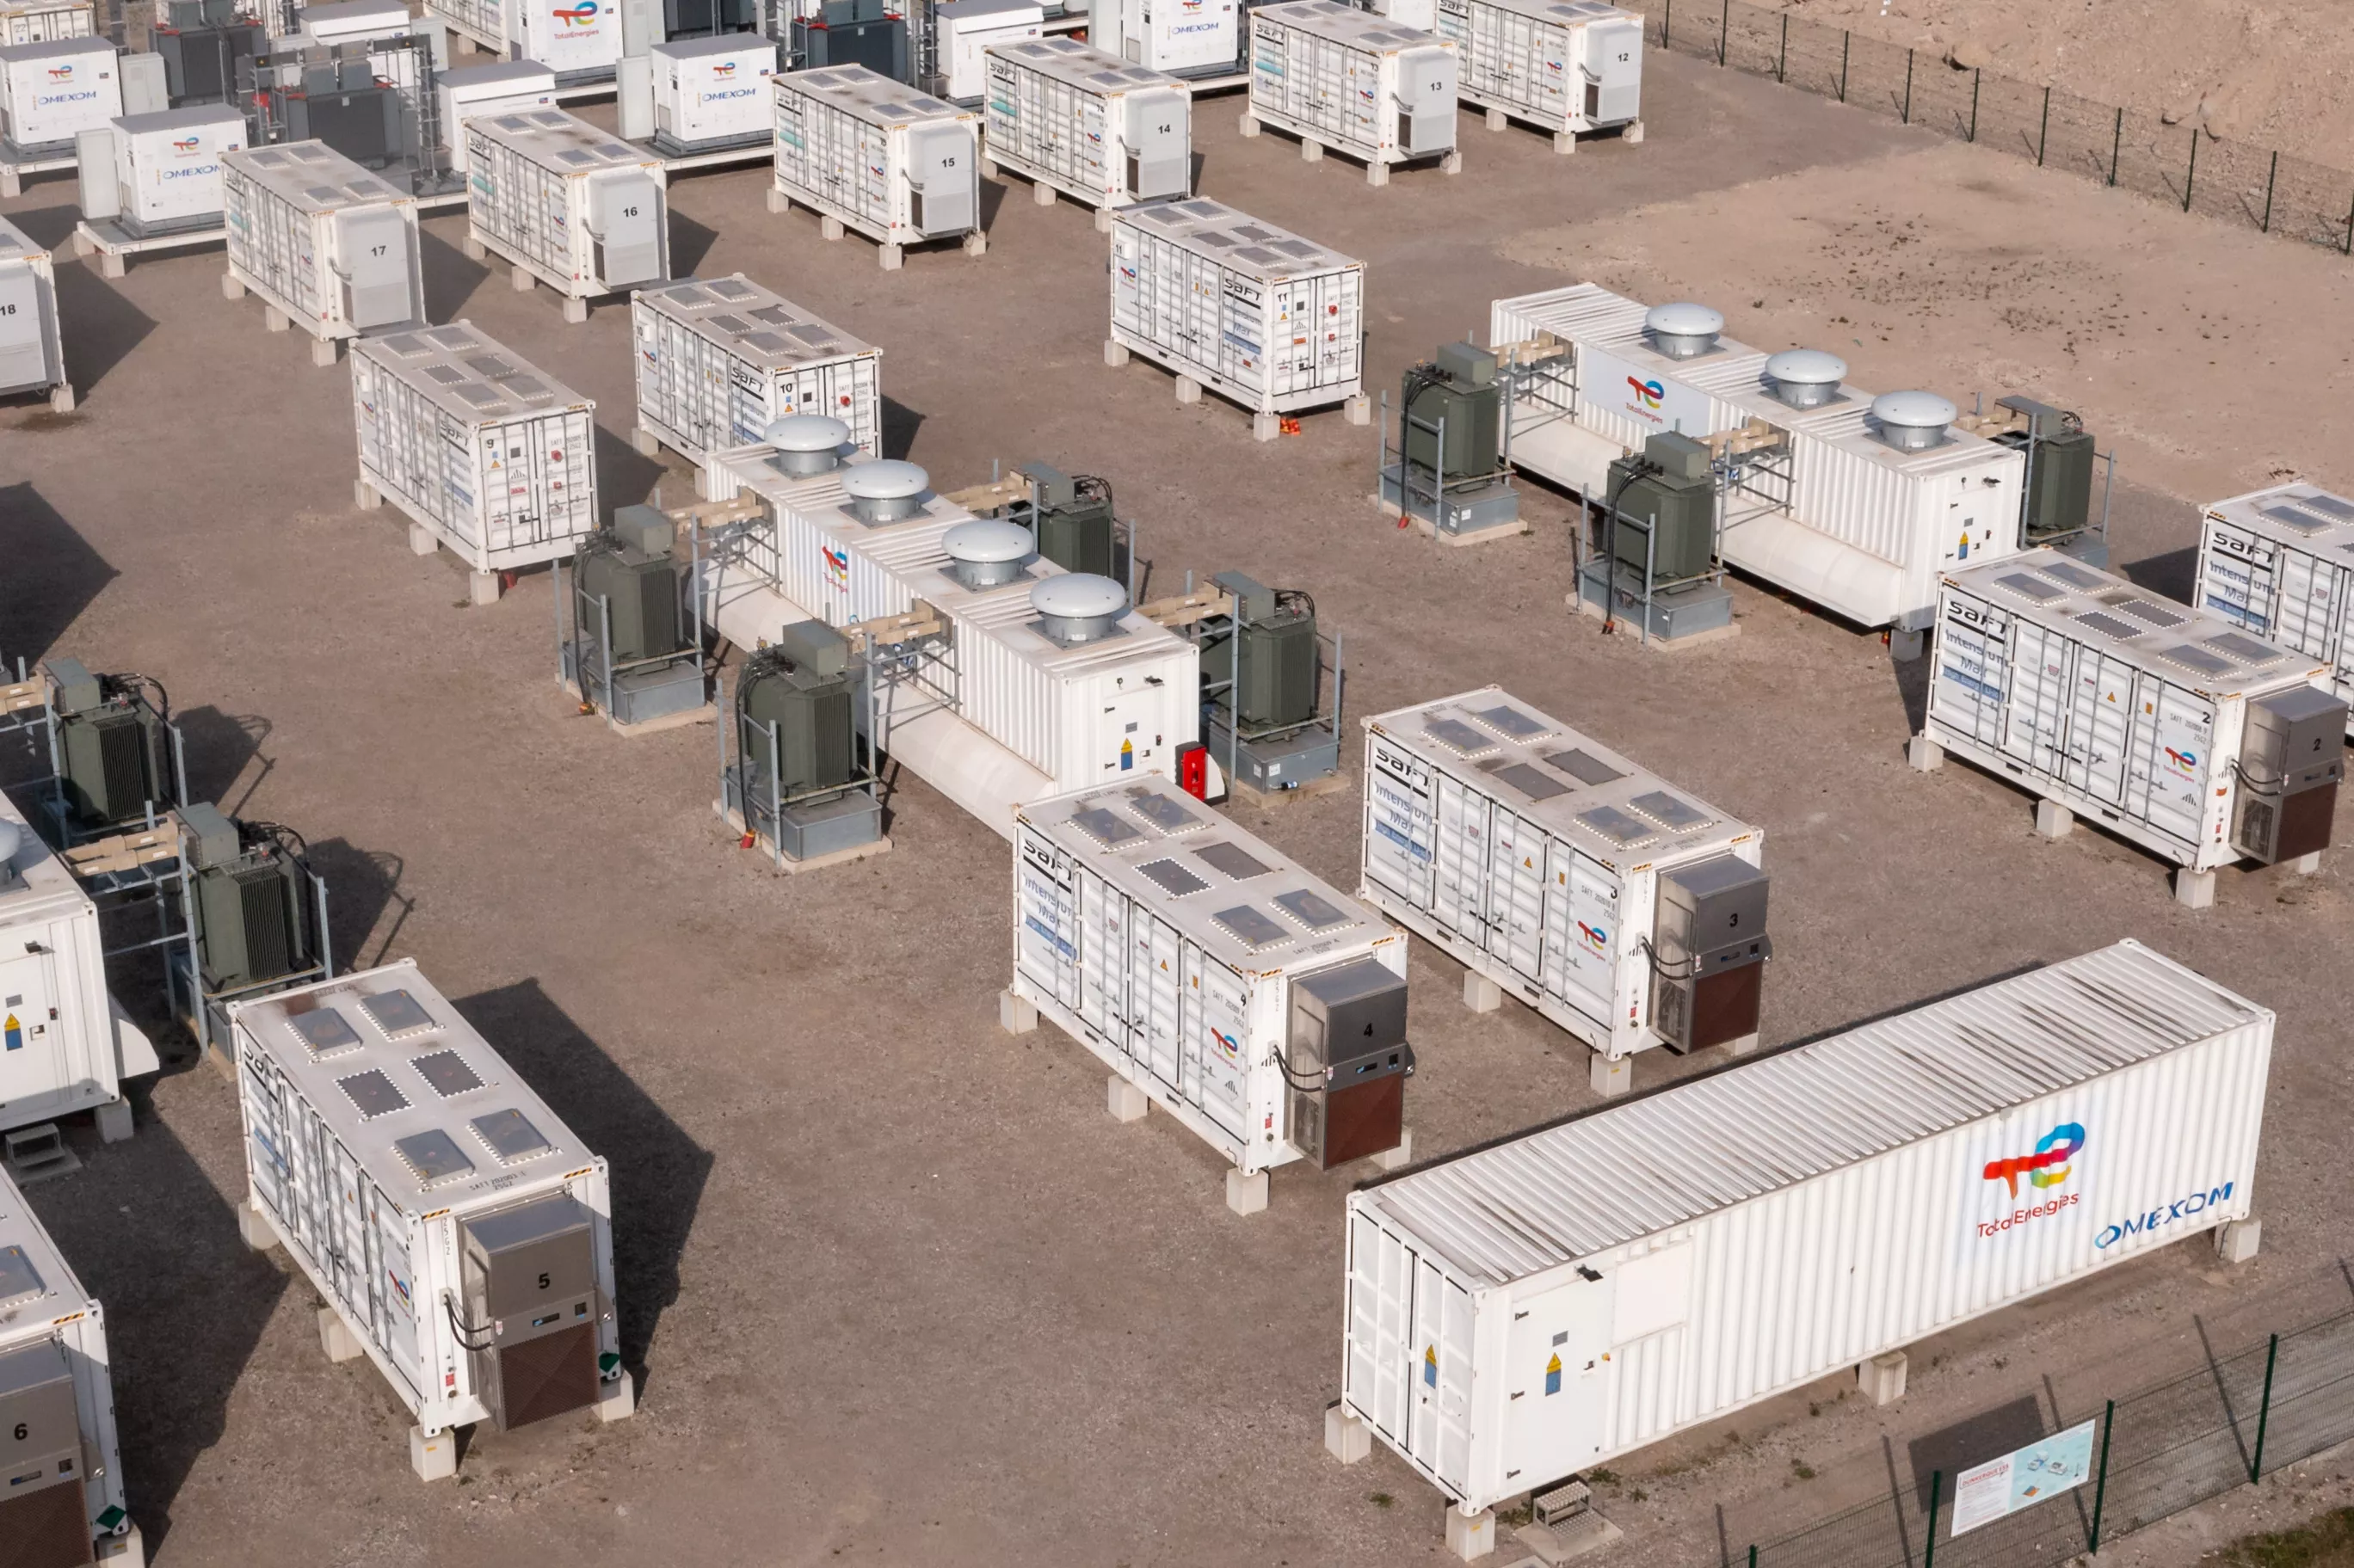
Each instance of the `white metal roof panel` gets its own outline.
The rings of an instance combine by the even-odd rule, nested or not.
[[[92,1304],[69,1264],[5,1170],[0,1171],[0,1344],[13,1349],[29,1338],[47,1338],[56,1319],[87,1309]]]
[[[1363,267],[1362,262],[1206,197],[1190,197],[1134,205],[1116,210],[1114,221],[1135,226],[1211,260],[1230,270],[1268,283]]]
[[[774,79],[778,93],[797,92],[824,101],[868,122],[887,128],[943,120],[979,120],[978,111],[962,109],[882,76],[862,66],[851,65],[781,73]]]
[[[302,211],[315,213],[341,211],[358,206],[414,204],[415,196],[398,190],[319,140],[232,150],[223,154],[223,164]]]
[[[839,329],[741,273],[711,280],[688,279],[641,288],[633,294],[634,302],[687,326],[693,332],[746,360],[773,370],[827,364],[882,352],[875,346]]]
[[[1179,79],[1130,63],[1062,34],[990,47],[984,53],[999,56],[1085,91],[1108,97],[1144,88],[1163,87],[1186,90],[1186,84]]]
[[[355,339],[352,352],[376,359],[456,418],[471,426],[573,409],[594,409],[593,400],[582,397],[472,327],[470,322],[461,321],[445,325]]]
[[[2310,483],[2297,482],[2276,486],[2211,504],[2206,510],[2208,517],[2313,555],[2343,554],[2354,556],[2354,501]]]
[[[1305,31],[1357,50],[1375,54],[1394,54],[1408,48],[1436,47],[1455,49],[1454,42],[1399,24],[1388,17],[1331,0],[1284,0],[1278,4],[1255,6],[1250,17]]]
[[[618,136],[559,110],[528,110],[504,115],[472,117],[465,122],[468,131],[505,145],[530,162],[565,175],[588,175],[612,168],[663,168],[661,157],[620,140]]]

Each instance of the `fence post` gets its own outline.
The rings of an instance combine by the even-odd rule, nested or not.
[[[2251,1483],[2259,1479],[2266,1435],[2279,1340],[2280,1336],[2274,1332],[2270,1338],[2259,1418],[2250,1467]]]
[[[2048,129],[2052,88],[2047,84],[2043,96],[2038,143],[2038,167],[2044,166],[2046,148],[2048,144]]]
[[[1720,21],[1720,37],[1719,62],[1721,69],[1726,65],[1729,38],[1729,8],[1731,0],[1723,0]]]
[[[1664,50],[1670,46],[1672,15],[1672,0],[1666,0],[1663,9],[1662,19],[1661,47]]]
[[[1978,113],[1982,72],[1982,69],[1973,71],[1973,95],[1970,125],[1967,140],[1974,144],[1978,122]]]
[[[1758,1549],[1754,1543],[1748,1550],[1748,1568],[1757,1568],[1758,1557]]]
[[[1909,125],[1909,113],[1912,92],[1915,53],[1915,49],[1908,48],[1907,57],[1907,70],[1901,119],[1901,122]]]
[[[2271,154],[2264,214],[2260,231],[2269,234],[2269,219],[2273,207],[2279,154],[2276,149]]]
[[[2112,164],[2107,183],[2111,187],[2116,185],[2121,147],[2122,123],[2124,110],[2121,105],[2115,111],[2115,127],[2113,136],[2113,151]]]
[[[2115,1401],[2110,1399],[2106,1404],[2102,1424],[2102,1436],[2097,1479],[2088,1542],[2088,1552],[2096,1552],[2098,1549],[2105,1500],[2111,1437],[2113,1433],[2115,1405]]]
[[[2354,257],[2354,206],[2350,204],[2347,221],[2348,234],[2347,243],[2342,247],[2344,253]]]
[[[2200,132],[2196,125],[2191,128],[2190,152],[2186,170],[2186,180],[2183,210],[2187,213],[2190,210],[2195,176],[2196,156]]]
[[[1781,15],[1781,33],[1776,72],[1777,82],[1787,83],[1787,60],[1789,12],[1785,8]],[[2277,156],[2275,153],[2275,164]]]
[[[1844,103],[1847,100],[1849,75],[1849,64],[1852,36],[1851,31],[1842,31],[1842,58],[1840,79],[1839,101]],[[2354,226],[2354,218],[2349,218],[2349,224]]]
[[[1925,1539],[1924,1568],[1934,1568],[1936,1520],[1941,1501],[1942,1470],[1933,1470],[1927,1524]]]

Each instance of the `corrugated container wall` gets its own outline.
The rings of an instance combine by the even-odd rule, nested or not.
[[[228,261],[230,272],[315,334],[336,337],[423,321],[424,306],[416,199],[385,183],[319,141],[229,152],[223,159]]]
[[[442,71],[436,74],[440,134],[448,152],[452,173],[465,174],[467,142],[463,128],[466,121],[478,115],[493,117],[555,108],[557,80],[554,73],[531,61],[506,61]]]
[[[1643,24],[1639,16],[1597,0],[1437,0],[1434,30],[1460,48],[1462,64],[1458,90],[1464,101],[1505,112],[1556,132],[1578,132],[1629,123],[1639,118]]]
[[[715,451],[758,443],[773,421],[795,415],[823,415],[849,425],[853,442],[867,456],[881,456],[880,351],[834,327],[741,274],[708,281],[689,280],[638,291],[632,297],[639,423],[693,461],[705,463]]]
[[[1117,207],[1136,200],[1184,196],[1191,191],[1190,90],[1179,79],[1129,65],[1066,37],[992,47],[987,53],[985,155],[999,164],[1097,207]]]
[[[469,225],[472,237],[572,297],[591,297],[666,279],[670,270],[665,175],[662,160],[561,111],[542,111],[467,122]]]
[[[92,0],[33,0],[29,3],[0,5],[0,45],[16,45],[91,36],[95,32]]]
[[[1288,0],[1252,8],[1248,20],[1251,36],[1247,113],[1358,157],[1384,164],[1450,153],[1456,144],[1458,48],[1454,41],[1398,26],[1336,0]]]
[[[1410,1171],[1349,1196],[1343,1405],[1468,1512],[1477,1510],[2250,1213],[2274,1025],[2272,1013],[2130,941]]]
[[[2264,637],[2328,666],[2331,688],[2341,699],[2354,700],[2354,501],[2307,483],[2291,483],[2215,503],[2205,509],[2192,602]]]
[[[885,244],[953,237],[979,228],[979,114],[923,94],[859,66],[783,73],[775,79],[776,130],[775,178],[778,191]]]
[[[0,395],[38,390],[64,384],[67,379],[57,302],[53,257],[5,218],[0,218]]]

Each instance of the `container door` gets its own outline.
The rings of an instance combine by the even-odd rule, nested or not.
[[[1368,768],[1363,869],[1365,878],[1401,896],[1413,909],[1431,908],[1436,846],[1431,770],[1414,756],[1376,738]]]
[[[1576,42],[1568,27],[1539,24],[1495,7],[1484,7],[1498,19],[1505,42],[1501,44],[1514,75],[1513,93],[1544,115],[1568,122],[1577,113],[1572,86],[1583,82],[1571,53]]]
[[[379,1320],[382,1347],[416,1392],[422,1395],[424,1381],[417,1321],[417,1281],[408,1248],[406,1216],[371,1184],[369,1202],[379,1294],[384,1309]]]
[[[598,280],[611,290],[655,281],[663,277],[663,229],[666,219],[663,191],[650,171],[626,168],[592,176],[588,187],[588,218],[595,245],[595,270]]]
[[[2120,660],[2086,646],[2079,649],[2068,724],[2065,782],[2098,799],[2115,803],[2123,800],[2135,694],[2136,669]]]
[[[409,228],[398,212],[391,209],[371,209],[341,214],[336,217],[344,317],[351,325],[364,331],[408,322],[413,314],[411,279],[414,271]]]
[[[2336,664],[2340,658],[2339,635],[2348,612],[2345,567],[2298,550],[2280,551],[2278,605],[2273,639],[2315,659]]]
[[[1469,1449],[1469,1417],[1471,1383],[1474,1311],[1469,1293],[1428,1261],[1420,1261],[1415,1270],[1411,1353],[1412,1396],[1407,1450],[1459,1495],[1468,1489]]]
[[[1060,1004],[1069,1008],[1077,1001],[1076,970],[1086,956],[1080,952],[1074,884],[1075,874],[1068,855],[1024,832],[1017,871],[1021,906],[1021,928],[1017,935],[1017,963],[1025,979]]]
[[[330,1165],[329,1226],[324,1239],[326,1257],[335,1292],[355,1315],[366,1315],[368,1297],[366,1227],[361,1202],[361,1188],[365,1180],[355,1159],[338,1139],[328,1139]]]
[[[1417,1383],[1412,1339],[1412,1288],[1418,1261],[1412,1249],[1360,1213],[1350,1217],[1347,1351],[1344,1366],[1345,1392],[1386,1440],[1405,1446]]]
[[[1551,843],[1545,989],[1607,1029],[1613,1024],[1615,954],[1618,938],[1618,882],[1615,875],[1566,843],[1556,840]]]
[[[23,952],[0,963],[0,1104],[12,1104],[68,1086],[62,1044],[66,1033],[60,1022],[53,952]]]
[[[1155,1079],[1173,1092],[1180,1087],[1183,1005],[1182,943],[1174,928],[1140,909],[1131,921],[1130,998],[1137,1013],[1138,1056]]]
[[[1617,1281],[1615,1271],[1593,1282],[1579,1277],[1518,1305],[1508,1339],[1503,1461],[1506,1485],[1539,1486],[1585,1468],[1601,1449],[1609,1414],[1611,1332]]]
[[[1982,743],[1995,746],[2001,738],[2008,676],[2009,616],[1976,599],[1946,599],[1936,631],[1933,673],[1928,694],[1929,710],[1940,723]]]
[[[1090,875],[1082,879],[1076,890],[1076,1001],[1073,1004],[1082,1021],[1099,1033],[1112,1035],[1106,985],[1109,973],[1102,960],[1105,953],[1118,954],[1124,962],[1125,948],[1119,945],[1106,946],[1107,907],[1124,904],[1125,898],[1100,878]]]
[[[1147,772],[1167,775],[1170,747],[1166,733],[1157,729],[1160,689],[1146,685],[1122,689],[1108,676],[1102,681],[1101,722],[1095,758],[1097,765],[1093,778],[1068,780],[1071,787]]]
[[[1493,810],[1492,886],[1495,895],[1489,950],[1519,973],[1541,984],[1543,977],[1544,907],[1548,873],[1548,834],[1499,804]]]
[[[2144,705],[2151,723],[2147,727],[2148,749],[2139,757],[2147,779],[2146,818],[2154,825],[2192,844],[2200,841],[2213,734],[2213,708],[2209,700],[2151,676],[2145,679]]]
[[[2072,693],[2070,676],[2075,643],[2038,622],[2015,620],[2010,661],[2011,688],[2001,748],[2045,777],[2057,777],[2063,746],[2065,712]]]
[[[2273,541],[2211,519],[2200,565],[2201,604],[2260,636],[2273,637],[2277,547]]]
[[[1432,910],[1442,931],[1461,936],[1483,948],[1489,921],[1485,884],[1490,855],[1490,801],[1445,772],[1437,773],[1436,839],[1436,877]]]
[[[1189,945],[1189,957],[1196,969],[1196,984],[1190,990],[1197,1006],[1193,1054],[1197,1064],[1193,1100],[1217,1126],[1238,1139],[1248,1137],[1247,1055],[1249,1044],[1248,986],[1242,975]]]

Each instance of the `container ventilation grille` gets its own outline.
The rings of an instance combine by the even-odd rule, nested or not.
[[[2066,590],[2055,586],[2034,575],[2023,572],[2007,575],[1998,579],[1999,585],[2039,603],[2047,603],[2065,596]]]
[[[358,1048],[363,1044],[362,1038],[335,1008],[323,1006],[307,1012],[290,1016],[286,1021],[289,1027],[303,1044],[313,1058],[325,1058]]]
[[[1426,726],[1426,733],[1433,741],[1466,758],[1473,758],[1489,754],[1496,750],[1496,742],[1459,719],[1447,717],[1428,721]]]
[[[1633,798],[1628,803],[1635,810],[1677,833],[1711,823],[1714,819],[1688,803],[1664,791],[1653,791]]]
[[[1091,807],[1073,813],[1070,821],[1075,827],[1108,848],[1116,848],[1125,843],[1140,840],[1144,837],[1141,830],[1111,811],[1102,808]]]
[[[705,286],[713,296],[728,301],[738,301],[753,297],[759,291],[752,285],[741,280],[730,278],[714,281]]]
[[[2160,651],[2158,657],[2205,677],[2212,678],[2229,673],[2233,667],[2232,662],[2200,648],[2186,644]]]
[[[13,1245],[0,1249],[0,1308],[9,1308],[48,1293],[46,1285],[23,1247]]]
[[[358,1006],[388,1041],[432,1030],[436,1022],[413,995],[405,990],[396,989],[362,997]]]
[[[2062,561],[2046,563],[2040,569],[2044,575],[2081,591],[2092,591],[2108,585],[2112,580],[2094,571]]]
[[[1183,897],[1204,890],[1210,884],[1176,860],[1164,858],[1143,863],[1138,867],[1140,873],[1174,897]]]
[[[2147,628],[2137,626],[2098,610],[2088,610],[2076,613],[2074,619],[2083,626],[2119,641],[2129,641],[2146,634]]]
[[[2245,666],[2260,668],[2276,662],[2284,656],[2283,651],[2235,631],[2227,631],[2203,640],[2205,646]]]
[[[1214,923],[1251,948],[1257,948],[1290,939],[1289,936],[1279,924],[1257,908],[1247,906],[1240,906],[1214,913],[1212,918]]]
[[[472,1173],[476,1166],[447,1133],[437,1128],[416,1133],[394,1141],[394,1150],[422,1187],[428,1191],[444,1182]]]
[[[1516,789],[1533,802],[1541,802],[1570,792],[1570,787],[1529,763],[1518,762],[1490,768],[1492,778]]]
[[[551,1143],[521,1112],[510,1107],[471,1119],[469,1125],[475,1135],[505,1166],[514,1166],[550,1152]]]
[[[2317,493],[2296,498],[2300,504],[2324,513],[2339,521],[2354,521],[2354,503],[2329,493]]]
[[[2259,514],[2307,537],[2325,531],[2333,525],[2328,519],[2307,511],[2302,506],[2285,503],[2273,503],[2258,507]]]
[[[452,366],[443,365],[435,365],[425,367],[423,374],[441,387],[452,387],[464,383],[467,379],[464,372]]]
[[[408,1108],[410,1102],[381,1070],[370,1069],[337,1080],[339,1086],[366,1121]]]
[[[1310,889],[1299,889],[1275,895],[1271,902],[1278,911],[1310,931],[1320,931],[1348,923],[1352,916]]]
[[[487,380],[498,380],[516,374],[519,367],[507,359],[498,355],[486,354],[464,359],[465,366],[482,378]]]
[[[1545,762],[1591,788],[1617,780],[1627,775],[1581,748],[1571,748],[1543,755]]]
[[[2101,596],[2100,602],[2128,617],[2161,628],[2181,625],[2188,616],[2171,608],[2126,590],[2116,593]]]
[[[718,313],[708,318],[709,325],[732,334],[739,334],[751,331],[750,323],[742,317],[733,313]]]
[[[482,1081],[456,1050],[446,1050],[413,1058],[411,1065],[432,1089],[443,1098],[454,1097],[482,1086]]]
[[[1631,846],[1656,836],[1657,829],[1613,807],[1598,806],[1579,814],[1577,820],[1602,836],[1623,847]]]
[[[1499,705],[1483,710],[1471,710],[1469,716],[1483,726],[1516,740],[1528,741],[1552,733],[1551,726],[1509,705]]]
[[[1244,881],[1268,874],[1272,869],[1239,845],[1225,840],[1194,846],[1193,853],[1230,880]]]
[[[1177,801],[1148,789],[1129,791],[1129,808],[1166,833],[1174,834],[1189,832],[1204,825],[1204,819]]]

